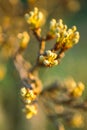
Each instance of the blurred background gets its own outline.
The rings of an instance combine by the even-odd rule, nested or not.
[[[44,85],[45,86],[52,83],[53,81],[58,80],[62,81],[63,80],[69,77],[73,77],[76,81],[82,81],[85,85],[87,87],[87,43],[87,10],[87,1],[85,0],[32,0],[0,0],[0,130],[53,130],[55,129],[53,125],[47,120],[42,109],[40,107],[38,114],[30,120],[26,120],[24,115],[21,110],[22,108],[22,104],[20,100],[19,93],[20,88],[21,84],[19,75],[15,68],[12,58],[12,56],[14,53],[16,45],[16,39],[17,35],[19,32],[28,31],[30,35],[31,39],[30,43],[24,55],[25,59],[29,61],[33,64],[35,63],[35,58],[36,60],[38,46],[37,45],[37,41],[29,30],[27,23],[25,22],[24,15],[25,13],[31,11],[29,10],[33,10],[34,7],[38,7],[44,14],[46,18],[46,22],[43,28],[43,35],[44,35],[48,28],[49,23],[52,18],[60,19],[60,18],[64,20],[64,23],[68,25],[68,27],[73,27],[71,26],[76,25],[80,34],[80,42],[73,48],[67,52],[65,56],[60,65],[49,69],[40,69],[40,77]],[[86,88],[85,87],[84,97],[87,97],[87,88]],[[87,130],[87,128],[86,123],[83,129],[82,127],[80,130]],[[49,42],[46,47],[48,48],[51,46]],[[68,127],[67,130],[71,130],[73,129]],[[33,50],[35,52],[32,54]]]

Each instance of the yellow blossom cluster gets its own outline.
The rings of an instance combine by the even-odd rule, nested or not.
[[[77,83],[75,87],[71,93],[72,96],[76,98],[82,96],[85,86],[84,85],[82,82],[78,82],[80,83]]]
[[[31,90],[28,88],[22,87],[21,90],[21,96],[23,97],[23,101],[27,104],[31,103],[35,98],[36,100],[36,94],[34,94],[33,90]]]
[[[39,77],[36,77],[30,73],[29,72],[28,76],[30,88],[29,87],[25,87],[25,86],[21,88],[20,93],[22,98],[23,104],[24,102],[24,107],[23,111],[25,114],[27,119],[29,119],[33,116],[36,115],[37,111],[37,104],[36,104],[38,96],[41,91],[42,86],[41,88],[42,85],[41,82],[38,78]]]
[[[40,64],[43,64],[45,66],[51,67],[58,64],[57,56],[58,55],[50,50],[47,50],[44,55],[40,55],[39,60]]]
[[[84,84],[81,82],[76,83],[73,79],[69,79],[65,81],[65,85],[69,94],[73,97],[76,98],[80,98],[78,97],[82,96],[83,92],[85,88]]]
[[[23,33],[19,33],[18,36],[18,38],[20,41],[19,40],[20,48],[25,49],[27,46],[29,42],[30,38],[27,32],[25,30]]]
[[[34,103],[34,106],[33,104],[31,105],[25,105],[25,109],[24,107],[23,111],[26,115],[27,120],[28,119],[32,118],[32,116],[37,114],[37,107]]]
[[[29,119],[34,115],[37,113],[37,108],[35,104],[32,104],[32,102],[36,99],[36,95],[33,90],[28,89],[30,88],[22,87],[21,89],[21,93],[22,99],[25,105],[24,110],[23,108],[23,112],[26,114],[26,118]]]
[[[41,27],[43,25],[44,17],[43,13],[41,11],[40,12],[36,6],[34,9],[34,10],[29,12],[29,14],[27,13],[25,14],[25,18],[27,22],[30,26],[32,29]]]
[[[70,121],[70,125],[74,126],[72,127],[77,127],[78,128],[83,126],[84,125],[84,121],[83,116],[79,113],[75,114],[74,114]]]
[[[63,24],[63,20],[61,19],[60,18],[58,22],[54,19],[53,18],[50,22],[49,36],[50,34],[53,38],[54,35],[57,39],[56,46],[55,50],[56,48],[56,50],[60,48],[67,49],[72,47],[73,45],[78,43],[80,36],[78,31],[75,30],[77,30],[76,26],[74,26],[70,29],[67,28],[67,25]]]

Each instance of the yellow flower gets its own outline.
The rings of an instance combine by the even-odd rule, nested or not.
[[[22,32],[24,33],[20,33],[19,32],[18,37],[20,41],[19,40],[20,46],[21,48],[25,49],[27,46],[29,42],[30,38],[27,32]]]
[[[64,84],[66,88],[69,93],[73,93],[72,92],[76,87],[77,85],[73,78],[69,78],[65,80]]]
[[[33,91],[34,90],[29,90],[26,94],[24,100],[24,102],[28,104],[29,103],[31,103],[35,98],[36,100],[36,96]]]
[[[32,12],[31,10],[29,14],[25,14],[25,18],[27,22],[30,26],[32,29],[41,27],[43,24],[44,18],[43,13],[39,11],[37,7],[36,6]]]
[[[27,120],[28,119],[33,118],[31,117],[37,114],[37,108],[35,104],[33,105],[26,105],[24,109],[23,110],[26,115]]]
[[[36,95],[33,90],[29,90],[31,89],[25,87],[21,88],[21,95],[25,104],[29,104],[30,103],[34,100],[36,99]]]
[[[49,35],[53,36],[52,35],[54,36],[56,34],[57,24],[57,23],[55,19],[52,19],[50,22],[50,26],[49,29],[50,27]]]
[[[61,19],[58,20],[58,22],[54,19],[52,19],[50,23],[49,35],[53,36],[51,37],[55,36],[57,38],[56,45],[56,50],[61,48],[66,49],[71,48],[73,45],[78,43],[80,36],[78,31],[75,30],[77,30],[76,26],[74,26],[70,29],[67,29],[67,25],[63,24],[63,20]]]
[[[55,58],[57,58],[57,54],[49,50],[48,49],[45,53],[45,55],[40,55],[39,60],[40,63],[46,66],[50,67],[58,64],[58,60]]]
[[[21,92],[21,96],[24,97],[26,95],[27,91],[25,87],[22,87],[20,91]]]
[[[83,116],[80,114],[75,114],[70,121],[70,123],[73,127],[77,127],[78,128],[83,126],[84,125]]]
[[[85,86],[84,85],[82,82],[79,82],[72,92],[71,91],[72,96],[76,98],[82,96]]]

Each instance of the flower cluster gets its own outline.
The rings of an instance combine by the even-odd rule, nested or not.
[[[40,55],[39,60],[39,62],[45,66],[51,67],[58,64],[57,55],[57,54],[49,50],[47,50],[44,55]]]
[[[32,103],[35,99],[36,101],[36,95],[33,90],[28,89],[30,88],[22,87],[21,89],[21,93],[22,99],[25,105],[25,109],[24,107],[23,111],[26,115],[26,118],[29,119],[30,118],[37,113],[37,109],[34,103],[33,105]]]
[[[22,32],[24,33],[20,33],[18,34],[18,38],[20,41],[19,40],[20,48],[25,49],[27,46],[29,42],[30,38],[27,32]]]
[[[54,19],[52,19],[50,23],[49,35],[53,37],[56,37],[57,39],[56,45],[55,46],[55,50],[58,50],[60,48],[64,49],[68,49],[72,47],[73,45],[78,43],[79,39],[80,35],[79,37],[79,33],[80,32],[76,31],[76,29],[77,31],[76,26],[74,26],[70,29],[67,29],[67,25],[63,24],[63,20],[61,19],[60,18],[58,22]]]
[[[71,93],[72,96],[76,98],[82,96],[83,92],[85,88],[84,84],[82,82],[78,82],[75,87],[75,89],[74,87]]]
[[[26,115],[26,118],[29,119],[33,116],[37,114],[37,106],[34,105],[36,104],[32,105],[34,104],[30,105],[25,105],[25,109],[24,107],[23,111]]]
[[[63,58],[65,50],[69,49],[70,48],[75,44],[78,43],[79,39],[79,32],[76,31],[76,26],[74,26],[70,29],[67,29],[67,25],[64,25],[62,20],[60,19],[57,23],[55,19],[52,19],[50,23],[50,26],[49,31],[47,37],[48,39],[51,38],[53,39],[56,38],[56,42],[51,50],[49,50],[45,52],[39,56],[39,60],[40,64],[44,65],[45,66],[49,67],[59,64],[60,60]],[[57,55],[56,52],[57,51],[59,52]],[[60,52],[59,51],[60,49]]]
[[[84,120],[83,116],[79,113],[76,113],[76,115],[75,113],[69,121],[70,125],[73,127],[74,127],[78,128],[83,126],[84,124]]]
[[[83,92],[85,88],[85,85],[81,82],[76,83],[73,79],[67,79],[64,84],[70,96],[74,98],[80,98],[78,97],[82,96]]]
[[[27,22],[30,26],[32,29],[41,27],[43,25],[44,17],[43,13],[38,10],[39,9],[35,7],[34,10],[29,12],[29,14],[27,13],[25,14],[25,18]]]
[[[36,96],[33,91],[34,90],[30,90],[29,88],[22,87],[21,90],[21,95],[23,98],[24,103],[28,104],[32,102],[36,97]]]
[[[37,104],[36,104],[38,96],[41,91],[41,83],[39,79],[31,74],[31,73],[28,74],[29,86],[25,87],[27,86],[22,87],[20,91],[21,96],[22,98],[23,104],[24,102],[24,107],[23,111],[25,114],[27,119],[29,119],[34,115],[36,115],[37,111]]]

